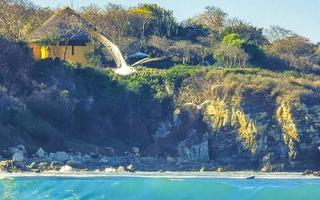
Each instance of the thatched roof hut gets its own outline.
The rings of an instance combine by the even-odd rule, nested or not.
[[[77,13],[69,7],[67,7],[57,11],[38,28],[30,34],[28,38],[29,42],[38,42],[55,39],[62,43],[73,44],[71,45],[84,44],[90,42],[90,35],[88,32],[86,27],[90,26],[88,22],[84,19]]]

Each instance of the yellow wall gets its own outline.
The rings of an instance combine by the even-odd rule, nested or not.
[[[41,47],[41,51],[40,49],[41,53],[41,59],[45,59],[49,58],[49,48],[47,47]]]
[[[72,46],[67,46],[67,48],[64,46],[54,46],[42,47],[35,44],[30,44],[29,46],[33,49],[33,53],[34,59],[39,60],[49,58],[59,58],[64,61],[64,54],[66,49],[66,53],[65,60],[74,63],[84,65],[88,65],[88,62],[85,56],[87,50],[87,46],[73,46],[74,50],[74,54],[72,54]]]

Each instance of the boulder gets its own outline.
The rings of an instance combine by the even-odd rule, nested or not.
[[[219,169],[218,167],[216,171],[219,172],[225,172],[225,169],[221,167],[219,167]]]
[[[179,156],[183,159],[191,161],[197,161],[204,162],[209,161],[209,147],[208,140],[207,138],[203,138],[203,140],[201,140],[193,138],[188,138],[180,143],[178,146],[178,150]]]
[[[32,162],[31,164],[26,166],[28,169],[35,169],[37,164],[35,163],[37,162]]]
[[[271,168],[270,165],[264,165],[261,169],[260,171],[263,172],[271,172]]]
[[[71,166],[67,165],[63,166],[62,166],[59,171],[60,172],[65,173],[69,172],[73,172],[73,168]]]
[[[8,160],[4,161],[1,161],[0,164],[0,171],[10,172],[14,172],[17,171],[17,168],[15,164],[12,160]]]
[[[117,168],[117,172],[125,172],[125,167],[124,166],[120,166]]]
[[[35,154],[38,158],[42,158],[46,157],[46,152],[40,147],[36,153]]]
[[[67,165],[73,167],[71,168],[81,169],[85,169],[87,166],[84,164],[83,164],[80,162],[72,160],[71,160],[66,163]]]
[[[310,175],[314,173],[314,171],[312,170],[306,170],[301,174],[304,175]]]
[[[62,151],[62,152],[51,153],[49,154],[49,158],[51,158],[53,160],[61,162],[65,162],[69,160],[70,160],[70,155],[67,153]]]
[[[104,171],[108,173],[113,173],[118,171],[114,168],[106,168]]]
[[[13,154],[12,159],[14,162],[23,162],[25,160],[23,152],[16,152],[18,153]]]
[[[320,177],[320,172],[313,172],[312,174],[317,177]]]
[[[129,164],[131,165],[128,165],[126,169],[128,170],[126,171],[133,172],[135,171],[133,164]]]

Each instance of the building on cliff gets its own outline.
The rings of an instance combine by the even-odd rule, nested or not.
[[[91,37],[88,31],[87,27],[90,26],[87,21],[80,17],[75,11],[68,7],[66,7],[57,11],[38,28],[29,35],[28,40],[29,47],[32,49],[34,59],[38,60],[50,58],[57,58],[71,62],[84,65],[88,64],[87,54],[88,50],[88,45],[92,42]]]

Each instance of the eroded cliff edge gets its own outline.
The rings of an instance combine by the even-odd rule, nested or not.
[[[320,76],[291,72],[279,73],[257,69],[246,69],[190,67],[176,67],[166,70],[140,68],[138,73],[127,77],[116,76],[108,69],[85,68],[50,60],[31,65],[24,77],[14,77],[17,81],[6,83],[2,86],[0,96],[1,109],[0,132],[2,138],[0,142],[1,152],[5,157],[8,148],[22,143],[30,152],[34,152],[40,147],[52,152],[63,150],[76,152],[105,154],[113,156],[119,156],[138,148],[141,157],[161,157],[170,162],[191,162],[203,165],[210,163],[215,166],[235,170],[253,169],[267,171],[320,169]]]

